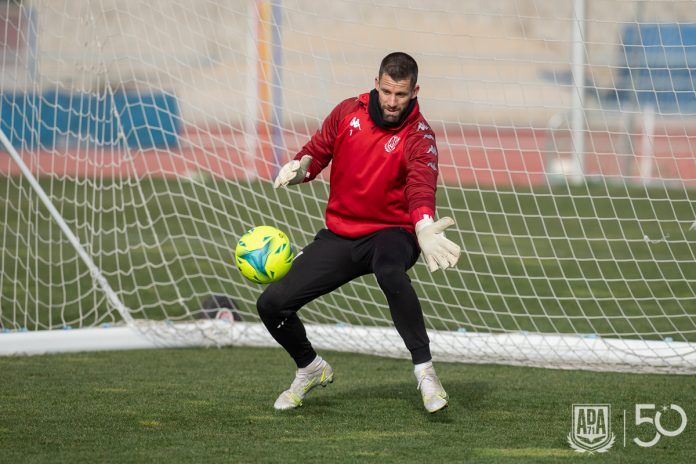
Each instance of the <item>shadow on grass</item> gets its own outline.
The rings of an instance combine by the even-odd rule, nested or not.
[[[473,381],[469,382],[453,381],[446,382],[445,386],[450,398],[450,404],[448,408],[437,413],[429,414],[424,410],[419,392],[415,389],[415,382],[392,382],[386,381],[382,384],[367,386],[363,385],[347,386],[343,384],[341,389],[331,386],[313,391],[307,398],[304,405],[296,411],[289,411],[290,414],[299,414],[315,417],[319,417],[325,414],[336,414],[348,416],[355,415],[390,415],[390,410],[395,411],[395,416],[400,416],[407,411],[412,411],[417,414],[423,414],[431,423],[454,423],[457,417],[478,410],[479,406],[496,386],[491,383]]]

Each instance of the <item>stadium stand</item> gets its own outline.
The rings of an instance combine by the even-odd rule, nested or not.
[[[620,106],[636,104],[640,109],[650,105],[663,114],[677,113],[682,114],[696,114],[696,23],[641,23],[627,25],[622,32],[622,41],[616,85],[616,96]]]

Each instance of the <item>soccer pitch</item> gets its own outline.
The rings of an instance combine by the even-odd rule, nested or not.
[[[678,437],[663,436],[655,446],[641,449],[632,439],[650,440],[656,433],[652,424],[636,425],[636,404],[680,405],[691,422],[696,418],[696,382],[693,376],[597,373],[497,366],[438,363],[438,372],[452,400],[448,411],[430,416],[423,410],[408,361],[339,353],[324,353],[336,371],[335,383],[312,393],[300,410],[281,414],[271,408],[276,395],[292,380],[293,364],[281,349],[224,348],[220,349],[182,349],[0,358],[3,384],[0,400],[0,448],[8,462],[193,462],[310,462],[329,459],[334,462],[558,462],[587,460],[568,445],[573,404],[610,404],[614,443],[609,452],[591,457],[606,462],[692,462],[696,451],[696,436],[690,423]],[[430,275],[419,265],[410,272],[420,280],[418,292],[426,297],[425,313],[432,328],[456,330],[463,322],[442,317],[440,304],[479,308],[465,313],[471,330],[542,330],[575,333],[641,333],[647,339],[655,327],[679,340],[695,340],[694,322],[690,317],[675,317],[692,295],[689,285],[696,271],[684,258],[691,255],[689,223],[695,192],[591,185],[583,187],[504,191],[440,189],[439,205],[450,205],[439,213],[455,215],[465,252],[453,281],[450,273]],[[306,239],[322,226],[320,202],[307,201],[307,186],[277,192],[264,183],[246,184],[209,179],[186,182],[161,179],[136,183],[101,180],[96,186],[43,178],[42,187],[66,203],[56,203],[68,219],[92,228],[78,227],[76,233],[99,253],[98,263],[112,277],[127,268],[131,286],[122,293],[128,306],[142,308],[139,315],[159,319],[177,317],[176,292],[163,278],[158,292],[147,286],[160,276],[143,264],[177,263],[168,270],[192,305],[207,292],[230,293],[219,276],[235,281],[245,290],[238,297],[247,318],[253,318],[253,302],[261,287],[241,281],[232,261],[233,244],[249,224],[267,223],[278,213],[289,225],[289,235]],[[39,325],[61,327],[67,320],[86,325],[104,322],[99,315],[105,304],[56,228],[25,186],[18,186],[15,178],[2,178],[0,187],[5,194],[0,213],[14,231],[25,225],[25,236],[2,235],[3,266],[21,266],[30,246],[38,256],[72,258],[60,275],[46,265],[22,286],[3,284],[3,326],[7,328],[12,309],[33,300],[74,302],[52,312],[50,321],[28,318],[19,322],[30,330]],[[319,322],[335,322],[336,314],[322,308],[345,307],[344,322],[383,325],[389,314],[369,303],[383,300],[373,281],[364,280],[304,314]],[[605,304],[557,304],[543,298],[537,311],[507,315],[493,309],[522,307],[526,295],[563,295],[569,300],[587,293],[606,295]],[[679,415],[664,411],[661,425],[667,432],[679,428]],[[129,236],[122,225],[148,221],[152,226]],[[467,288],[468,300],[459,302],[451,286]],[[632,296],[635,304],[618,307],[614,298]],[[299,207],[293,216],[277,208],[286,203]],[[627,276],[639,278],[643,286],[628,289]],[[16,205],[24,205],[24,217],[12,214]],[[221,258],[209,260],[211,246]],[[247,198],[254,208],[238,207]],[[309,196],[321,198],[321,187]],[[93,301],[94,312],[83,311]],[[134,206],[119,211],[120,203]]]
[[[3,391],[0,397],[0,447],[4,462],[233,462],[237,463],[312,462],[469,462],[476,463],[519,462],[654,462],[691,463],[696,452],[696,432],[691,423],[696,417],[696,382],[692,376],[675,376],[597,373],[498,366],[438,363],[438,372],[451,398],[450,408],[441,414],[429,415],[423,410],[409,361],[340,353],[321,353],[333,364],[337,380],[326,388],[313,391],[299,410],[281,413],[272,410],[275,397],[292,380],[293,364],[281,349],[226,348],[107,352],[34,357],[0,358]],[[617,440],[608,452],[591,456],[573,451],[566,441],[572,423],[571,408],[576,403],[607,403],[611,405],[611,431]],[[635,403],[676,404],[685,409],[690,422],[678,437],[663,437],[652,448],[642,448],[633,443],[635,436],[647,442],[655,436],[655,428],[649,424],[635,425]],[[661,426],[668,431],[679,427],[679,417],[673,412],[663,413]]]
[[[440,463],[557,462],[571,461],[696,463],[696,25],[693,0],[577,0],[417,1],[207,0],[0,0],[0,462]],[[425,216],[434,182],[438,187],[434,220],[455,219],[444,235],[461,249],[424,227],[417,240],[428,256],[460,261],[446,270],[430,273],[422,256],[408,273],[421,307],[437,372],[450,396],[449,410],[429,416],[428,378],[419,374],[424,402],[392,315],[413,326],[414,300],[387,243],[362,236],[350,252],[357,273],[371,265],[381,277],[367,274],[310,302],[299,311],[313,346],[333,366],[334,384],[311,392],[302,409],[278,413],[273,402],[292,380],[295,366],[258,318],[257,302],[265,287],[246,279],[237,267],[236,246],[247,231],[262,225],[277,227],[291,242],[275,246],[265,232],[261,249],[249,250],[254,269],[277,277],[273,257],[293,266],[290,252],[303,253],[292,295],[269,295],[268,313],[331,280],[330,256],[304,249],[322,228],[330,189],[346,232],[374,224],[396,227]],[[308,172],[290,172],[297,156],[314,158]],[[295,184],[274,190],[275,179]]]

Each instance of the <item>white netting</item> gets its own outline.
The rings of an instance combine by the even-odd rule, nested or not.
[[[438,357],[468,361],[605,369],[696,371],[696,269],[694,265],[696,94],[696,32],[691,2],[509,0],[416,2],[336,1],[29,0],[0,2],[0,128],[94,263],[90,271],[6,147],[0,158],[0,217],[4,225],[0,238],[0,327],[5,331],[95,327],[124,321],[155,338],[249,343],[241,324],[233,331],[220,324],[190,325],[213,295],[232,297],[246,322],[256,322],[255,301],[262,288],[244,280],[235,268],[231,253],[238,238],[253,225],[268,224],[284,229],[298,247],[308,243],[322,224],[328,177],[283,192],[271,189],[267,179],[306,142],[335,103],[370,89],[381,57],[396,49],[411,53],[420,64],[421,105],[438,138],[440,160],[438,215],[455,217],[459,228],[449,235],[466,249],[457,269],[433,275],[420,263],[411,271]],[[393,355],[406,352],[393,331],[386,302],[373,277],[365,277],[307,306],[300,312],[317,346]],[[164,327],[147,321],[169,321]]]

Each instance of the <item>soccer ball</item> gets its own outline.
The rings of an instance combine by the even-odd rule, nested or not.
[[[235,254],[236,263],[243,276],[256,283],[267,284],[277,281],[286,275],[290,268],[295,254],[288,238],[282,231],[270,226],[258,226],[245,233],[240,239],[236,247]]]

